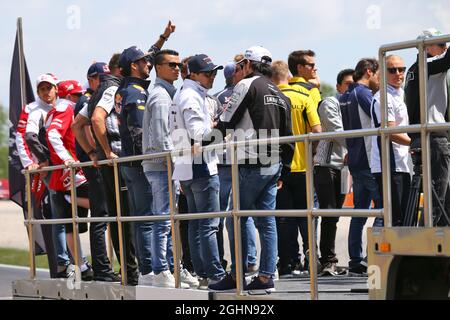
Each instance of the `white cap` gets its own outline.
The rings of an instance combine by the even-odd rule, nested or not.
[[[54,86],[57,86],[57,84],[59,81],[56,76],[50,73],[40,75],[37,79],[36,84],[37,88],[42,82],[47,82]]]
[[[428,28],[430,29],[423,30],[421,34],[419,35],[417,39],[428,39],[434,37],[440,36],[444,34],[443,33],[435,28]]]
[[[252,46],[245,51],[244,55],[244,59],[246,59],[252,61],[263,63],[269,65],[271,65],[272,60],[272,56],[270,52],[265,48],[261,46]]]

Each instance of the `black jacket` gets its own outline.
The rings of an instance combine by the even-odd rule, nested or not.
[[[237,84],[235,88],[228,104],[224,107],[224,111],[220,118],[218,127],[225,136],[227,129],[235,129],[234,135],[238,140],[281,137],[292,135],[291,112],[291,105],[290,101],[269,78],[257,72],[253,72]],[[267,160],[279,156],[281,151],[281,159],[285,170],[289,170],[292,159],[294,150],[294,143],[277,146],[275,150],[273,146],[258,146],[258,148],[247,148],[245,151],[245,165],[267,166],[271,164]],[[242,129],[240,133],[236,133],[237,129]]]
[[[439,123],[448,122],[448,92],[447,73],[450,68],[450,49],[447,52],[439,56],[428,58],[428,82],[427,91],[428,123]],[[405,102],[408,108],[409,124],[420,124],[420,107],[419,84],[419,71],[418,62],[415,62],[407,72],[405,88]],[[447,131],[431,132],[431,136],[438,136],[447,137]],[[419,138],[421,133],[410,133],[411,138]]]

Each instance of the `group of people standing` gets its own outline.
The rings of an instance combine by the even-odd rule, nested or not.
[[[38,101],[24,107],[17,131],[16,143],[24,168],[30,170],[58,164],[70,165],[78,161],[94,161],[94,166],[76,170],[77,203],[79,216],[102,217],[117,215],[114,172],[110,165],[97,166],[99,160],[158,153],[182,149],[190,151],[173,156],[173,180],[169,182],[167,157],[121,163],[119,183],[127,188],[121,191],[121,215],[146,216],[170,214],[169,187],[176,191],[179,213],[205,213],[231,210],[231,151],[201,147],[216,143],[360,129],[380,126],[379,65],[375,59],[361,59],[354,69],[343,69],[337,76],[337,96],[322,98],[314,51],[298,50],[289,54],[287,61],[272,61],[272,54],[264,47],[253,45],[224,66],[214,64],[207,54],[198,54],[182,59],[177,51],[161,48],[176,28],[171,22],[147,53],[133,46],[113,55],[109,63],[94,62],[87,71],[89,87],[86,91],[74,80],[60,81],[52,74],[41,75],[37,82]],[[305,147],[303,142],[289,144],[249,145],[237,149],[240,210],[307,209]],[[274,290],[274,277],[298,276],[308,271],[308,230],[306,218],[259,216],[241,218],[243,272],[256,275],[244,283],[244,290]],[[345,194],[341,189],[341,172],[347,165],[352,176],[355,208],[368,209],[373,199],[376,208],[382,208],[380,149],[379,137],[321,140],[314,148],[314,185],[318,207],[322,209],[342,208]],[[222,291],[236,289],[236,270],[233,219],[206,218],[182,222],[183,266],[181,270],[181,287]],[[124,223],[123,240],[128,284],[175,287],[170,220],[150,222]],[[391,138],[393,225],[401,225],[409,183],[408,150],[411,140],[407,134],[393,134]],[[83,280],[116,282],[121,279],[112,269],[106,251],[105,238],[106,222],[92,222],[89,227],[92,264],[79,252]],[[409,110],[403,100],[403,85],[406,69],[400,56],[390,56],[386,59],[388,75],[388,126],[407,126]],[[70,181],[65,168],[41,176],[49,190],[53,218],[71,217]],[[338,275],[335,245],[338,218],[321,218],[319,271],[321,275]],[[73,271],[71,257],[75,256],[71,225],[54,225],[53,230],[59,277],[66,277]],[[362,249],[362,233],[366,218],[352,218],[349,233],[349,275],[365,275],[367,271]],[[226,87],[215,95],[209,94],[219,70],[224,72]],[[117,223],[109,223],[115,252],[119,256],[119,243]],[[224,225],[227,231],[231,256],[230,272],[224,256]],[[449,65],[449,54],[441,54],[439,65]],[[153,68],[157,75],[151,90],[148,78]],[[79,233],[88,232],[87,224],[79,224]],[[182,87],[178,89],[173,84],[182,75]],[[259,233],[260,251],[258,256],[255,232]],[[299,231],[303,241],[302,251],[297,240]],[[381,226],[383,221],[377,218],[374,225]]]

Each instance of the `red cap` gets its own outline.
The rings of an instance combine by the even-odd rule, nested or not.
[[[74,80],[66,80],[58,83],[58,95],[60,98],[64,98],[68,96],[70,94],[83,94],[84,91],[81,85],[78,81]]]

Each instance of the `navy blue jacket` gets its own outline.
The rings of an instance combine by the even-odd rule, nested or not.
[[[373,96],[372,91],[365,85],[357,83],[349,85],[349,88],[339,99],[342,116],[343,126],[344,130],[371,129],[371,104]],[[348,166],[351,171],[370,169],[370,163],[369,163],[371,148],[371,137],[358,137],[356,138],[347,138],[346,141],[348,152]]]
[[[116,106],[119,116],[119,127],[122,145],[121,156],[125,156],[142,155],[142,127],[146,102],[148,97],[148,88],[151,82],[146,80],[132,77],[127,77],[124,82],[117,91],[115,100],[116,102]],[[137,163],[131,163],[128,165],[137,165]]]

